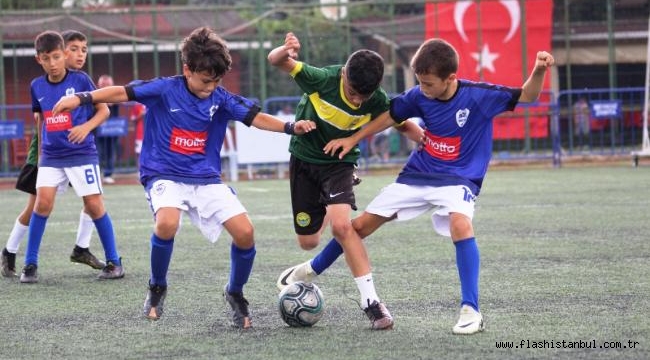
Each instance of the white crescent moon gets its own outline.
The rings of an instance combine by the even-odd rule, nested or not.
[[[502,42],[504,43],[508,42],[515,34],[519,26],[521,18],[521,14],[518,0],[501,0],[500,2],[507,10],[510,16],[511,21],[510,24],[510,29],[508,33]]]
[[[498,2],[505,7],[510,17],[510,28],[506,36],[503,41],[504,43],[509,41],[515,34],[519,26],[521,19],[521,13],[518,0],[501,0]],[[468,42],[467,36],[464,30],[463,19],[465,14],[469,7],[473,5],[475,1],[469,0],[457,1],[454,7],[454,22],[457,30],[462,39],[466,42]]]
[[[457,30],[462,39],[466,42],[468,42],[468,39],[465,33],[464,29],[463,20],[465,13],[469,7],[473,4],[473,1],[467,0],[462,0],[464,1],[459,1],[455,4],[453,18],[454,16],[454,22]]]

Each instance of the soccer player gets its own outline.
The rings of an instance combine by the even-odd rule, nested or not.
[[[316,130],[304,136],[292,138],[290,142],[290,182],[294,229],[301,249],[310,250],[318,246],[321,234],[329,224],[335,237],[344,249],[347,261],[360,293],[362,308],[370,320],[372,329],[390,329],[393,325],[393,319],[385,304],[380,301],[375,288],[366,249],[351,223],[351,212],[356,209],[353,187],[353,175],[355,166],[361,151],[356,147],[344,156],[336,158],[324,153],[323,148],[330,140],[348,136],[357,132],[360,128],[388,110],[389,98],[380,86],[384,69],[383,59],[375,52],[368,50],[359,50],[350,55],[344,65],[317,67],[296,60],[300,49],[300,42],[293,33],[287,33],[284,44],[272,50],[268,55],[269,62],[283,71],[289,73],[304,93],[296,109],[296,119],[312,119],[318,125]]]
[[[316,124],[310,121],[285,122],[273,116],[260,112],[260,108],[253,101],[231,93],[219,85],[223,76],[230,70],[232,61],[226,44],[211,28],[199,27],[184,39],[181,47],[182,75],[135,82],[125,86],[113,86],[62,98],[54,108],[57,113],[92,103],[114,103],[137,101],[147,107],[145,132],[140,159],[140,181],[144,185],[146,196],[155,217],[155,225],[151,240],[151,271],[147,294],[143,309],[145,317],[154,320],[161,318],[168,285],[167,276],[182,210],[209,241],[216,242],[223,228],[233,237],[230,251],[231,263],[230,276],[222,294],[232,309],[233,326],[244,329],[251,327],[252,323],[247,301],[243,294],[243,287],[248,281],[256,254],[253,225],[233,189],[223,183],[220,177],[220,152],[229,120],[233,120],[265,130],[295,134],[302,134],[312,130]]]
[[[426,129],[423,145],[414,150],[394,183],[387,186],[373,199],[364,212],[352,221],[354,227],[363,239],[390,220],[408,220],[433,209],[433,227],[437,233],[451,238],[455,248],[461,290],[460,313],[459,320],[452,330],[456,334],[472,334],[484,330],[483,318],[479,309],[479,253],[472,224],[475,206],[492,153],[492,119],[501,112],[513,110],[517,104],[535,101],[541,92],[546,71],[555,61],[548,52],[538,51],[534,69],[521,88],[515,88],[464,80],[457,77],[459,57],[454,48],[443,39],[430,39],[422,44],[410,62],[419,85],[392,99],[389,113],[350,137],[331,141],[324,148],[326,153],[343,157],[363,138],[389,127],[394,122],[413,117],[422,118]],[[318,255],[309,261],[285,270],[277,282],[312,281],[335,261],[344,249],[333,239]]]
[[[74,111],[54,114],[52,110],[55,103],[61,96],[78,91],[87,91],[96,88],[86,73],[67,68],[64,41],[59,33],[52,31],[44,31],[35,38],[36,59],[46,74],[34,79],[31,84],[32,109],[35,114],[40,147],[38,170],[36,180],[36,199],[29,223],[28,242],[25,257],[25,264],[20,279],[21,283],[38,283],[38,253],[48,218],[53,208],[57,189],[71,185],[78,196],[83,198],[84,208],[93,220],[105,252],[107,263],[98,277],[102,279],[118,279],[125,275],[116,247],[112,222],[104,207],[101,182],[98,176],[97,153],[92,132],[99,125],[106,120],[108,113],[106,105],[85,106]]]
[[[31,140],[26,163],[21,169],[16,185],[16,189],[29,193],[27,204],[16,220],[0,258],[0,271],[3,277],[16,277],[15,259],[20,243],[24,238],[27,232],[36,197],[36,182],[38,155],[38,136],[33,136]],[[95,269],[101,269],[106,266],[105,262],[98,259],[89,251],[89,247],[94,224],[91,217],[82,208],[77,232],[76,243],[70,257],[70,261],[89,265]],[[67,57],[66,64],[69,69],[80,70],[84,66],[87,56],[88,49],[86,36],[82,33],[75,30],[66,30],[61,34],[64,40]]]

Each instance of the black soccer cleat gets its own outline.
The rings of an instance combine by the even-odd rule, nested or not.
[[[163,312],[164,301],[166,297],[167,291],[167,286],[155,285],[157,284],[151,285],[150,283],[148,290],[143,309],[144,316],[152,320],[158,320],[162,316]]]
[[[229,304],[232,310],[232,314],[233,326],[242,329],[247,329],[253,326],[248,308],[249,302],[244,298],[243,293],[229,292],[228,289],[228,284],[226,284],[224,288],[223,293],[224,299],[227,304]]]

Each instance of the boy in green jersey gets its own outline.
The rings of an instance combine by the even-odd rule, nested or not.
[[[393,318],[376,293],[366,249],[351,223],[351,214],[356,208],[353,186],[354,167],[360,155],[358,147],[341,158],[324,153],[323,149],[330,140],[347,137],[389,109],[389,96],[379,87],[383,77],[384,65],[382,57],[374,51],[362,49],[351,54],[344,65],[316,67],[297,60],[300,44],[298,38],[292,33],[287,33],[284,44],[272,50],[268,55],[269,63],[289,74],[304,93],[296,109],[296,119],[307,119],[316,122],[316,130],[299,137],[294,135],[290,142],[290,182],[294,229],[301,249],[310,250],[318,246],[321,234],[330,225],[332,233],[343,249],[349,266],[361,295],[361,306],[371,322],[371,329],[390,329],[393,325]],[[287,286],[291,278],[291,273],[282,275],[278,282],[279,289]],[[400,131],[412,131],[418,134],[417,124],[410,122]]]

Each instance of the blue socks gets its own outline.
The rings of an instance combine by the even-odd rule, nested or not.
[[[243,291],[243,287],[248,281],[253,265],[256,253],[256,250],[254,246],[249,249],[239,249],[233,242],[231,245],[231,265],[229,283],[227,291],[231,293],[240,293]]]
[[[116,247],[114,232],[111,219],[107,212],[101,218],[93,220],[99,236],[101,242],[104,249],[106,260],[113,262],[116,266],[121,266],[121,261],[118,253]]]
[[[38,266],[38,257],[40,245],[41,243],[48,217],[46,216],[42,216],[34,212],[33,212],[30,219],[28,237],[28,241],[26,249],[25,260],[25,265],[33,264]]]
[[[475,238],[471,237],[454,243],[456,250],[456,260],[459,276],[461,288],[461,305],[466,304],[472,306],[475,310],[479,311],[478,305],[480,257],[478,247]]]
[[[311,264],[312,268],[317,275],[321,274],[324,271],[329,267],[336,261],[339,256],[343,254],[343,250],[341,246],[335,238],[332,238],[326,246],[312,259]]]
[[[476,240],[472,237],[454,243],[456,250],[456,260],[461,286],[461,305],[466,304],[471,306],[478,311],[479,285],[480,256]],[[328,244],[312,259],[311,266],[316,274],[320,274],[333,264],[336,260],[344,251],[336,239],[332,238]]]
[[[150,284],[163,286],[167,286],[167,274],[169,267],[173,250],[174,243],[174,239],[164,240],[152,233],[151,242],[151,275]],[[244,284],[246,284],[251,273],[256,253],[255,247],[246,250],[238,248],[233,243],[231,246],[231,267],[228,292],[242,292]]]
[[[168,240],[164,240],[152,233],[151,240],[151,254],[150,258],[151,266],[151,275],[150,284],[160,285],[161,286],[167,286],[167,274],[173,250],[174,242],[174,238]]]

